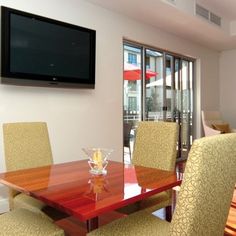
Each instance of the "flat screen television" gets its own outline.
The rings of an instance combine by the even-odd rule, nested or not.
[[[96,31],[94,30],[66,23],[36,15],[5,7],[1,6],[1,79],[2,83],[22,85],[41,86],[79,87],[84,88],[95,88],[95,62],[96,40]]]

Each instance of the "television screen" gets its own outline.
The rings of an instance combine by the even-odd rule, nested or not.
[[[67,87],[86,87],[93,88],[95,84],[95,48],[96,32],[93,30],[77,26],[24,12],[4,7],[2,7],[2,82],[5,83],[37,85],[53,85]]]

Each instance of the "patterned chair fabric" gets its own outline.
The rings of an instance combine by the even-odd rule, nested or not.
[[[62,236],[64,235],[64,231],[57,226],[51,221],[40,215],[26,209],[21,209],[19,208],[4,214],[0,215],[0,236]]]
[[[137,132],[135,142],[132,164],[161,169],[165,170],[174,171],[175,167],[176,159],[177,152],[176,151],[178,132],[178,124],[173,122],[155,122],[145,121],[138,124]],[[139,209],[142,209],[150,207],[150,211],[154,211],[171,205],[172,201],[172,191],[167,191],[155,195],[138,203],[139,205]]]
[[[147,167],[157,168],[165,170],[170,170],[174,171],[175,167],[176,159],[177,152],[176,151],[178,132],[178,124],[173,122],[158,122],[144,121],[138,123],[134,147],[132,162],[134,165],[138,165],[142,166]],[[155,195],[149,198],[128,206],[119,209],[119,211],[126,214],[130,214],[136,211],[141,209],[148,208],[152,212],[159,209],[170,206],[172,203],[172,191],[170,190]],[[171,214],[170,212],[167,213]]]
[[[135,140],[134,150],[132,162],[134,165],[138,165],[166,170],[174,170],[175,166],[176,158],[176,151],[178,132],[178,124],[174,122],[159,122],[143,121],[138,124],[137,132]]]
[[[4,143],[5,159],[6,167],[7,171],[12,171],[20,169],[30,168],[49,165],[53,163],[52,153],[49,138],[47,127],[46,123],[42,122],[24,122],[20,123],[9,123],[3,124],[3,133]],[[41,209],[46,205],[38,200],[31,197],[18,192],[12,189],[9,189],[9,201],[10,209],[19,208],[27,208],[36,212],[41,213]]]
[[[181,188],[178,198],[177,204],[173,218],[171,228],[171,235],[180,235],[181,233],[185,235],[213,235],[215,236],[224,234],[224,229],[228,214],[236,180],[236,134],[224,134],[204,138],[195,141],[190,153],[190,159],[187,163]]]
[[[158,235],[163,236],[167,235],[176,236],[220,236],[224,235],[224,230],[234,189],[236,177],[236,134],[232,133],[207,137],[195,140],[191,148],[186,166],[183,180],[178,197],[175,211],[171,223],[162,220],[150,214],[150,212],[145,210],[140,211],[101,227],[88,234],[90,236],[106,236],[110,235],[119,236],[125,236],[132,235],[141,236],[145,235],[154,236]]]

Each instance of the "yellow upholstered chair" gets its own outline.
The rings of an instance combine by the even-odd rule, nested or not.
[[[53,223],[53,222],[38,214],[23,208],[21,209],[19,208],[17,209],[4,214],[0,215],[0,236],[62,236],[64,235],[64,231],[54,224]]]
[[[6,167],[7,171],[14,171],[14,170],[30,168],[49,165],[53,163],[51,148],[49,139],[47,127],[46,123],[42,122],[23,122],[21,123],[7,123],[3,124],[3,134],[5,157]],[[40,201],[22,193],[20,193],[12,189],[9,189],[9,201],[10,209],[21,208],[25,208],[41,213],[41,209],[46,205]]]
[[[177,152],[176,152],[178,132],[178,124],[174,122],[163,122],[147,121],[143,121],[138,124],[134,147],[133,157],[132,164],[147,167],[157,168],[165,170],[174,171],[175,169],[176,158]],[[124,213],[131,213],[137,210],[146,208],[150,208],[150,211],[154,211],[158,209],[166,207],[167,218],[169,221],[171,217],[172,191],[165,191],[154,196],[141,201],[133,205],[121,209],[120,211]]]
[[[220,236],[224,235],[224,230],[234,189],[236,177],[236,134],[231,134],[217,135],[209,137],[205,137],[194,141],[190,151],[186,166],[182,183],[178,197],[175,211],[171,223],[160,219],[152,215],[146,210],[140,211],[101,227],[88,234],[90,236],[103,236],[112,235],[117,236],[121,235],[124,236],[133,235],[137,236],[150,235],[158,235],[163,236],[167,235],[174,236],[178,235],[195,236]]]

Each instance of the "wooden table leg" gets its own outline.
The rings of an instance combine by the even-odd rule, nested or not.
[[[94,218],[87,220],[87,231],[89,232],[93,230],[98,228],[98,217],[94,217]]]

